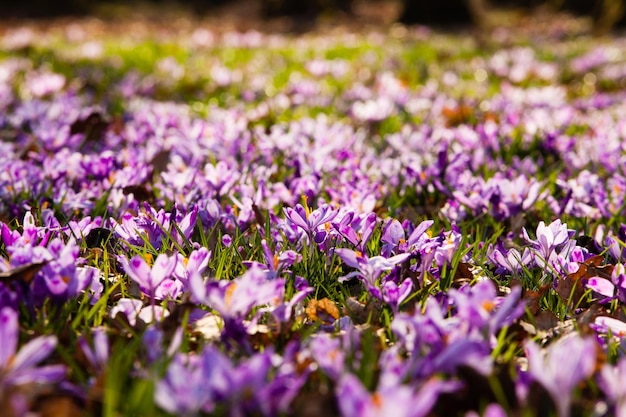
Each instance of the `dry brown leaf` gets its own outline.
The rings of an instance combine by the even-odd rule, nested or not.
[[[0,273],[0,282],[10,283],[15,282],[21,281],[30,284],[36,275],[47,262],[45,261],[41,262],[32,263],[20,266]]]
[[[584,262],[579,264],[579,270],[558,281],[556,290],[561,299],[566,303],[570,301],[572,305],[577,305],[579,301],[585,293],[584,280],[597,276],[611,280],[611,276],[614,266],[612,265],[602,265],[604,258],[599,255],[590,258]]]
[[[306,313],[309,319],[313,321],[320,321],[326,324],[330,324],[335,320],[339,318],[339,311],[333,301],[327,298],[324,298],[319,300],[315,299],[310,300],[305,310]]]
[[[546,284],[537,290],[525,290],[524,292],[523,299],[526,303],[527,307],[532,315],[536,315],[541,311],[540,304],[541,297],[548,291],[551,286],[550,284]]]

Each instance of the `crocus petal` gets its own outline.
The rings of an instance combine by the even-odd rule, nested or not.
[[[594,277],[589,279],[586,286],[591,289],[597,293],[607,297],[613,297],[615,293],[615,286],[609,280],[599,277]]]
[[[297,205],[295,209],[287,207],[283,209],[284,214],[286,218],[296,225],[304,230],[304,231],[309,232],[309,226],[306,220],[306,215],[304,214],[304,210],[301,205]]]
[[[36,383],[43,384],[55,383],[63,380],[67,373],[66,367],[63,365],[50,365],[36,368],[23,369],[18,372],[11,373],[7,378],[5,382],[11,385],[19,385]]]
[[[484,412],[484,417],[506,417],[507,415],[506,411],[498,404],[493,403],[487,406]]]
[[[119,300],[117,305],[112,308],[110,313],[111,317],[115,318],[117,314],[121,312],[126,316],[128,321],[131,326],[135,326],[137,316],[143,305],[142,301],[135,299],[123,298]]]
[[[434,220],[428,220],[421,222],[412,232],[407,240],[407,242],[410,246],[416,243],[419,239],[427,230],[429,228],[434,224]]]
[[[606,333],[610,330],[613,335],[622,336],[626,335],[626,323],[620,320],[611,317],[605,316],[599,316],[595,318],[594,323],[596,330]]]
[[[382,235],[380,240],[383,242],[393,244],[398,244],[399,240],[405,238],[405,233],[400,222],[395,219],[393,219],[387,223],[385,227]]]
[[[491,320],[490,329],[492,333],[500,329],[501,327],[509,325],[524,313],[525,309],[525,304],[521,299],[522,286],[517,286],[512,289],[510,294],[506,296],[506,297],[493,316]]]
[[[203,246],[202,248],[193,251],[190,255],[188,260],[187,269],[194,269],[201,273],[207,268],[211,255],[211,251]]]
[[[169,311],[160,306],[147,306],[142,309],[139,313],[137,317],[143,321],[148,324],[154,321],[160,321],[166,317],[170,315]]]
[[[54,336],[41,336],[30,341],[20,349],[11,365],[12,372],[19,372],[29,368],[33,367],[47,357],[55,348],[57,344],[57,338]]]
[[[399,288],[399,294],[398,303],[402,303],[411,293],[413,289],[413,284],[412,279],[408,278],[406,278],[401,284]]]
[[[407,259],[412,255],[409,253],[403,253],[389,258],[385,258],[381,256],[375,256],[369,259],[369,263],[374,269],[379,271],[388,270],[392,269],[396,264],[401,263]]]
[[[78,340],[77,342],[79,347],[86,358],[88,363],[92,366],[92,367],[97,368],[97,363],[94,354],[85,337],[81,336]]]
[[[150,281],[150,268],[148,265],[140,255],[135,255],[129,262],[122,258],[124,269],[128,276],[140,285],[140,287],[148,289],[152,287]]]
[[[411,417],[421,417],[429,415],[430,411],[435,404],[441,393],[446,392],[453,392],[461,388],[460,384],[454,381],[445,382],[437,379],[430,379],[421,387],[417,395],[413,395],[410,404],[410,410],[407,415]]]
[[[18,317],[16,312],[12,309],[8,307],[4,307],[0,312],[0,369],[6,366],[9,360],[16,352],[18,340]]]
[[[354,271],[349,273],[344,276],[338,278],[338,282],[343,283],[341,282],[345,282],[355,277],[357,277],[361,275],[361,273],[357,271]]]
[[[43,276],[46,286],[52,295],[57,295],[64,294],[68,287],[68,283],[64,280],[62,276],[56,273],[50,275],[47,274]]]
[[[362,230],[362,234],[360,246],[361,249],[364,249],[371,237],[374,230],[375,230],[377,222],[377,217],[375,213],[370,213],[364,221],[364,225]],[[404,232],[402,236],[404,238]]]
[[[75,296],[79,294],[79,292],[84,290],[87,288],[96,280],[100,273],[100,270],[97,268],[89,266],[77,267],[77,269],[73,279],[69,282],[68,288],[67,286],[68,295]]]
[[[357,378],[351,374],[346,374],[340,381],[337,387],[336,392],[337,398],[341,399],[338,403],[342,416],[347,417],[361,417],[365,408],[370,399],[370,395]]]
[[[338,248],[340,249],[335,249],[335,253],[342,259],[344,263],[351,267],[356,268],[362,267],[358,260],[359,258],[357,252],[346,248]]]
[[[197,302],[206,304],[207,300],[206,298],[207,294],[206,284],[200,273],[196,271],[191,271],[191,274],[189,278],[189,290],[191,293],[193,299]]]
[[[172,256],[172,258],[165,254],[161,254],[157,256],[157,257],[150,272],[150,288],[154,289],[160,284],[167,278],[171,276],[176,266],[176,257]]]
[[[98,364],[102,365],[108,362],[109,351],[109,347],[108,340],[106,332],[103,328],[94,329],[94,335],[93,340],[94,346],[95,358]]]
[[[386,281],[382,287],[382,292],[383,300],[389,304],[391,304],[395,307],[398,302],[399,298],[399,289],[396,283],[392,281]]]

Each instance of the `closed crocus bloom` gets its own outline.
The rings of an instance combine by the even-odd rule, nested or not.
[[[607,363],[603,366],[598,377],[598,384],[607,397],[610,405],[614,406],[614,415],[620,417],[626,416],[626,359],[622,357],[615,366]]]
[[[569,231],[566,224],[557,219],[547,226],[543,221],[539,222],[536,231],[536,241],[530,238],[525,228],[523,230],[523,235],[526,240],[533,245],[536,250],[536,261],[539,266],[542,267],[546,266],[556,254],[555,252],[556,248],[566,243],[570,237]]]
[[[551,396],[556,406],[559,417],[568,417],[574,390],[580,382],[586,379],[593,373],[596,363],[596,342],[590,338],[581,338],[576,332],[564,337],[543,350],[534,342],[528,341],[524,344],[529,364],[529,372],[533,379],[543,386]]]

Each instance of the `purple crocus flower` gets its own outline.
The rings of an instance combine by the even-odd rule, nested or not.
[[[611,405],[615,407],[613,415],[618,416],[626,416],[626,358],[621,357],[616,365],[614,365],[607,363],[603,366],[598,377],[598,384],[605,394]]]
[[[456,308],[456,316],[462,320],[470,326],[477,328],[487,327],[490,335],[494,335],[496,331],[503,327],[511,324],[525,312],[525,305],[521,298],[521,287],[517,286],[512,289],[510,294],[505,297],[498,297],[494,283],[488,279],[480,282],[473,287],[465,286],[458,290],[454,289],[450,290],[449,295]]]
[[[12,308],[5,307],[0,310],[0,366],[0,398],[12,387],[29,384],[50,384],[59,382],[66,376],[66,368],[62,365],[56,365],[36,366],[42,361],[48,357],[54,350],[57,344],[56,336],[41,336],[31,340],[18,350],[18,315]]]
[[[252,261],[243,262],[245,266],[250,267],[253,265],[261,269],[266,269],[268,273],[268,279],[274,279],[282,272],[296,263],[301,261],[302,256],[293,250],[286,250],[279,253],[274,253],[270,248],[265,238],[261,242],[265,259],[265,263],[263,263]]]
[[[329,205],[325,204],[318,208],[312,211],[308,208],[303,207],[301,204],[297,204],[294,208],[287,207],[283,209],[286,218],[291,222],[302,229],[309,237],[313,238],[316,243],[320,243],[325,239],[326,233],[325,231],[318,233],[318,228],[326,223],[330,222],[337,216],[338,212]]]
[[[344,214],[340,221],[332,223],[333,227],[349,242],[361,251],[365,251],[366,246],[377,224],[377,218],[375,213],[371,213],[357,217],[353,211],[349,211],[348,213]]]
[[[598,340],[603,347],[603,348],[607,349],[612,345],[619,345],[620,350],[626,348],[626,323],[620,320],[606,316],[598,316],[590,326],[598,334]]]
[[[530,250],[526,247],[520,254],[520,251],[514,248],[507,250],[501,245],[499,245],[486,253],[489,259],[497,268],[497,272],[519,273],[532,262],[532,256]]]
[[[527,341],[524,345],[528,359],[530,375],[548,391],[556,406],[559,417],[568,417],[574,388],[582,381],[587,378],[593,373],[596,362],[596,342],[591,338],[582,338],[576,332],[562,338],[542,351],[535,342]]]
[[[417,225],[414,229],[409,236],[406,243],[409,248],[415,248],[416,250],[420,250],[423,244],[427,242],[431,237],[429,234],[428,230],[435,222],[431,220],[426,220]]]
[[[449,384],[433,378],[421,385],[418,390],[407,385],[387,386],[383,387],[371,394],[362,384],[357,377],[351,374],[346,374],[340,380],[336,389],[336,393],[342,417],[373,417],[378,416],[385,417],[389,416],[406,417],[422,417],[428,415],[440,394],[450,390]]]
[[[411,293],[413,289],[413,283],[411,278],[406,278],[399,286],[396,282],[389,280],[385,281],[382,285],[382,297],[383,301],[389,305],[395,313],[397,312],[401,304]]]
[[[11,230],[6,224],[2,223],[1,230],[2,240],[6,247],[17,246],[46,246],[46,245],[51,234],[43,228],[37,227],[35,223],[35,219],[31,212],[26,212],[23,219],[22,229],[23,230],[21,234],[16,230]]]
[[[109,358],[109,343],[105,328],[95,328],[92,330],[93,348],[90,345],[85,336],[79,337],[78,344],[92,369],[98,374],[100,374],[105,371]]]
[[[380,289],[376,288],[376,281],[382,272],[391,270],[397,265],[407,260],[412,255],[409,253],[400,254],[387,258],[380,256],[375,256],[370,258],[360,252],[345,248],[339,248],[334,251],[348,266],[358,269],[338,279],[341,283],[353,277],[356,277],[363,281],[370,292],[378,298],[381,299]]]
[[[172,237],[178,244],[183,245],[185,240],[189,240],[192,234],[195,227],[198,213],[198,207],[194,206],[192,210],[184,216],[181,216],[178,210],[178,206],[175,207],[176,211],[175,221],[176,227],[172,227]]]
[[[72,237],[66,244],[60,239],[56,238],[49,242],[48,247],[32,246],[13,247],[9,248],[11,255],[11,266],[18,266],[40,261],[45,263],[35,278],[31,286],[34,299],[37,304],[41,304],[50,297],[57,301],[64,301],[72,297],[75,297],[93,285],[94,281],[98,281],[100,273],[98,269],[93,267],[77,267],[79,248]],[[92,290],[98,291],[97,284]]]
[[[338,379],[345,369],[345,360],[346,354],[344,349],[342,348],[340,339],[325,333],[321,333],[310,340],[310,353],[320,369],[333,379]]]
[[[291,312],[286,311],[284,304],[285,280],[279,278],[268,280],[265,271],[253,265],[247,272],[231,281],[224,280],[216,281],[211,280],[207,282],[198,274],[193,274],[190,279],[190,289],[193,299],[214,309],[219,313],[224,321],[222,336],[228,343],[235,342],[246,348],[250,348],[247,338],[248,331],[253,328],[257,320],[263,313],[276,311],[279,318],[288,320]],[[251,322],[244,322],[254,307],[261,307]]]
[[[220,391],[225,390],[228,386],[228,375],[232,366],[229,360],[213,347],[206,347],[200,356],[179,353],[175,355],[167,370],[164,378],[156,383],[154,398],[157,405],[169,413],[185,416],[195,416],[201,411],[208,413],[213,410]]]
[[[240,276],[231,281],[223,280],[206,282],[195,273],[190,280],[192,295],[200,302],[208,305],[215,309],[225,318],[245,319],[253,307],[270,304],[274,305],[283,300],[285,280],[281,279],[268,280],[264,271],[254,266]]]
[[[539,267],[543,268],[554,263],[556,255],[555,250],[569,240],[571,232],[567,229],[567,225],[557,219],[547,226],[542,220],[538,225],[536,231],[536,241],[530,238],[525,228],[523,230],[523,237],[533,246],[536,251],[536,262]]]
[[[198,249],[191,252],[187,258],[178,252],[177,256],[177,260],[173,275],[187,287],[189,287],[189,279],[192,274],[195,273],[202,275],[208,266],[208,263],[211,257],[211,251],[204,247]]]
[[[284,302],[275,306],[263,309],[261,311],[269,311],[279,323],[283,323],[287,322],[291,319],[294,309],[300,303],[310,294],[314,292],[316,288],[309,286],[308,280],[296,275],[294,285],[296,292],[288,302]]]
[[[384,225],[380,241],[383,242],[382,255],[387,257],[391,255],[392,251],[399,245],[406,243],[405,237],[406,237],[404,229],[399,221],[395,219],[390,219]]]
[[[158,321],[169,315],[169,311],[158,305],[144,306],[141,300],[127,298],[123,298],[119,300],[118,304],[111,309],[110,316],[115,318],[118,313],[122,313],[127,319],[131,326],[135,326],[138,318],[145,323],[150,323],[154,321]]]
[[[175,269],[177,260],[174,256],[170,257],[165,254],[159,254],[155,260],[151,268],[141,255],[135,255],[129,262],[125,257],[121,256],[118,258],[122,264],[125,271],[132,280],[138,283],[142,292],[152,298],[162,299],[168,296],[175,297],[178,295],[178,291],[172,288],[167,281],[173,281],[171,277]]]

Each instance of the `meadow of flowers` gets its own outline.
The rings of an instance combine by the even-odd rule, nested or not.
[[[626,415],[626,217],[626,38],[593,39],[561,22],[535,30],[502,28],[483,38],[395,26],[386,31],[355,34],[347,32],[294,36],[209,30],[203,27],[134,25],[108,28],[90,20],[63,26],[6,29],[0,38],[0,405],[2,416],[282,416],[583,416]]]

